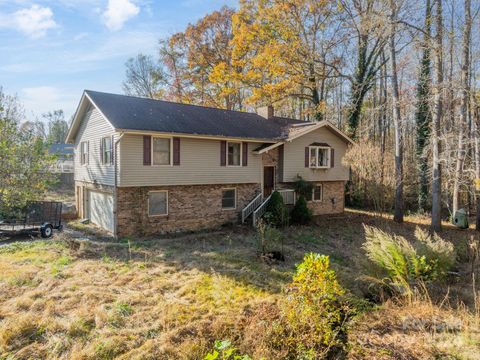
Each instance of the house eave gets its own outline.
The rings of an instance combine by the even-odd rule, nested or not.
[[[269,146],[257,151],[253,151],[254,154],[260,155],[276,148],[284,144],[285,142],[283,141],[278,142],[274,143]]]
[[[157,131],[143,130],[121,129],[115,129],[116,132],[122,132],[126,134],[139,135],[153,135],[172,136],[186,138],[202,139],[211,140],[225,140],[238,141],[258,143],[276,143],[279,139],[268,139],[244,137],[225,136],[217,135],[194,134],[174,132],[167,132]]]
[[[347,135],[330,122],[325,120],[323,121],[322,121],[317,124],[312,125],[304,131],[299,132],[293,135],[294,136],[289,136],[286,140],[286,142],[290,142],[296,139],[313,131],[323,127],[327,127],[332,131],[338,136],[350,144],[355,144],[355,142]]]

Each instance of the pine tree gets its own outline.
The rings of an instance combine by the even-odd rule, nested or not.
[[[430,133],[430,129],[432,118],[429,106],[431,75],[431,58],[429,42],[431,35],[431,7],[430,0],[426,0],[425,28],[425,32],[423,44],[423,52],[420,67],[420,72],[417,87],[417,99],[416,122],[417,126],[416,149],[416,154],[418,162],[418,210],[421,212],[425,211],[428,194],[428,160],[425,155],[424,152]]]

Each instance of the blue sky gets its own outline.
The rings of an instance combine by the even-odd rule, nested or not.
[[[124,65],[127,59],[141,52],[147,54],[156,55],[158,39],[183,30],[188,23],[194,22],[204,15],[225,5],[237,7],[237,0],[156,0],[48,0],[40,1],[18,0],[0,0],[0,84],[7,94],[17,94],[25,108],[28,119],[41,118],[42,113],[56,109],[64,109],[67,119],[74,113],[83,89],[122,93],[121,84],[124,78]]]

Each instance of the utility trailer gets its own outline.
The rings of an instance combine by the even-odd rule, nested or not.
[[[0,235],[8,236],[24,234],[32,235],[40,233],[41,237],[46,238],[51,238],[54,229],[60,231],[63,229],[62,220],[62,202],[46,201],[33,201],[28,203],[24,210],[22,215],[17,218],[0,220]]]

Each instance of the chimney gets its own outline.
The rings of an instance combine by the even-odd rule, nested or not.
[[[274,117],[274,109],[272,105],[268,105],[268,106],[259,107],[257,110],[257,114],[267,119],[270,119]]]

